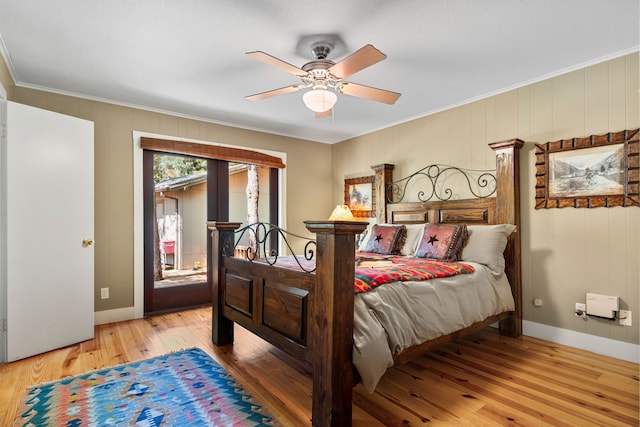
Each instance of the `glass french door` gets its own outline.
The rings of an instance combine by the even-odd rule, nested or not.
[[[144,254],[144,314],[148,315],[211,304],[211,290],[207,278],[207,267],[210,263],[211,245],[206,224],[209,220],[227,221],[229,213],[229,167],[226,161],[208,159],[143,150]]]

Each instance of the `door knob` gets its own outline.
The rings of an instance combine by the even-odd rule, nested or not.
[[[91,239],[84,239],[82,242],[83,246],[85,247],[89,246],[93,244],[93,240]]]

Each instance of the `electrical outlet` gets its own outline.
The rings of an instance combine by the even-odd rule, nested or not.
[[[579,317],[586,318],[586,304],[584,303],[577,303],[579,302],[575,303],[575,309],[574,313],[576,317]]]
[[[101,288],[101,299],[109,299],[109,288],[107,287],[103,288]]]
[[[618,313],[619,320],[619,324],[625,326],[632,326],[632,312],[628,310],[619,310],[619,315]]]

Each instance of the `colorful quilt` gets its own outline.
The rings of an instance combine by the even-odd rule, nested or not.
[[[424,258],[417,258],[398,256],[382,256],[378,254],[363,252],[358,252],[358,258],[365,260],[381,261],[374,267],[356,267],[355,271],[354,290],[357,293],[365,292],[384,284],[399,281],[421,281],[439,278],[450,277],[461,274],[469,274],[475,271],[472,265],[459,262],[447,262]],[[301,270],[301,265],[307,272],[315,269],[315,260],[308,261],[298,256],[297,261],[293,256],[283,256],[278,258],[274,266],[296,270]]]
[[[370,267],[358,267],[355,271],[355,277],[354,288],[355,292],[365,292],[370,290],[383,284],[399,281],[423,281],[438,278],[450,277],[461,274],[469,274],[475,271],[474,267],[468,264],[457,262],[446,262],[424,258],[411,258],[399,256],[395,256],[386,260],[391,263],[380,263],[385,265]],[[366,258],[366,254],[360,254]],[[376,259],[373,256],[369,259]]]

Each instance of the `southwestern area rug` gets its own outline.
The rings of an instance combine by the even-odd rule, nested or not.
[[[30,387],[23,399],[13,426],[138,426],[142,427],[177,426],[273,426],[273,418],[243,390],[223,368],[201,349],[193,348],[163,356],[113,367]]]

